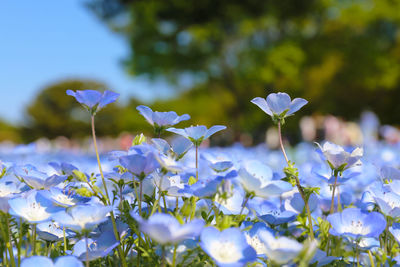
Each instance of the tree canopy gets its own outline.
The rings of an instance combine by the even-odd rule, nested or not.
[[[178,99],[162,104],[180,110],[183,106],[204,117],[210,113],[217,115],[215,119],[207,118],[208,122],[218,122],[230,117],[230,126],[237,130],[256,132],[264,128],[266,120],[255,113],[256,109],[248,102],[255,96],[265,96],[272,91],[284,91],[296,97],[302,97],[311,101],[305,112],[331,113],[350,119],[356,118],[363,109],[369,108],[377,112],[385,123],[395,123],[400,121],[400,105],[396,105],[400,92],[399,82],[400,76],[400,0],[342,0],[264,1],[258,0],[242,1],[238,0],[200,1],[172,0],[87,0],[87,6],[115,32],[127,38],[132,52],[125,57],[124,65],[131,75],[145,75],[151,77],[163,77],[178,85],[182,79],[190,79],[189,89],[195,90],[178,95]]]

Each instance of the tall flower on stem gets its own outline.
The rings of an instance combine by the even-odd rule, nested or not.
[[[308,216],[310,231],[311,238],[314,239],[314,236],[312,224],[312,219],[310,209],[308,203],[308,197],[305,192],[304,188],[300,184],[297,172],[293,165],[289,160],[286,153],[283,145],[282,138],[281,128],[285,121],[285,118],[293,114],[306,104],[309,102],[304,99],[300,98],[296,98],[292,101],[289,95],[285,93],[270,93],[266,98],[266,99],[258,97],[254,98],[251,102],[259,107],[266,113],[272,117],[273,122],[277,124],[278,127],[280,146],[283,154],[289,168],[285,168],[287,175],[292,176],[289,178],[294,178],[297,188],[305,204],[306,211]]]
[[[182,121],[189,120],[190,118],[189,114],[184,114],[180,116],[178,116],[176,112],[172,111],[166,112],[162,112],[154,111],[150,108],[146,106],[142,105],[141,105],[136,108],[139,112],[154,128],[155,134],[156,134],[158,138],[164,130]]]
[[[332,197],[330,211],[331,215],[334,211],[334,205],[335,189],[337,188],[337,184],[338,176],[342,176],[343,172],[348,169],[358,165],[362,165],[360,160],[363,154],[362,148],[356,148],[350,153],[346,151],[340,146],[329,142],[325,142],[322,147],[317,143],[316,143],[319,147],[325,158],[332,171],[332,173],[335,178],[332,191]],[[338,207],[340,210],[340,195],[338,191]]]
[[[95,122],[94,118],[98,111],[105,107],[107,105],[116,101],[120,94],[105,90],[103,93],[93,90],[84,90],[82,91],[78,90],[75,92],[71,90],[67,90],[67,95],[73,96],[84,107],[88,110],[91,116],[91,124],[93,141],[100,174],[102,179],[102,181],[106,196],[106,204],[111,205],[106,183],[102,169],[99,156],[96,137],[95,130]],[[117,229],[114,215],[112,210],[110,213],[113,226],[114,235],[118,241],[120,241],[120,237]],[[120,245],[116,248],[118,248],[118,253],[123,267],[127,266],[124,254]]]
[[[226,129],[226,126],[219,125],[215,125],[208,129],[207,128],[207,127],[202,125],[200,126],[193,126],[183,129],[172,128],[168,128],[167,131],[180,135],[188,139],[192,142],[195,147],[195,151],[196,153],[195,157],[196,165],[196,179],[198,182],[198,148],[201,144],[201,143],[212,135],[219,131]]]

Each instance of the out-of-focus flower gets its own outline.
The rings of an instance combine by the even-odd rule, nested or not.
[[[58,241],[62,239],[64,235],[64,233],[63,229],[58,223],[50,221],[46,221],[48,222],[44,222],[37,224],[37,232],[39,237],[44,240],[54,242],[54,241]],[[68,231],[65,231],[66,238],[68,238],[74,235],[72,231],[66,230]]]
[[[147,220],[145,220],[136,214],[131,214],[138,222],[140,226],[140,230],[151,238],[155,241],[162,245],[167,244],[176,244],[186,239],[197,237],[200,233],[204,226],[204,221],[199,219],[195,219],[183,225],[180,224],[176,218],[169,214],[157,213],[153,215]]]
[[[363,155],[363,148],[356,148],[350,153],[346,151],[340,146],[329,142],[325,142],[322,147],[317,143],[316,143],[319,147],[328,163],[332,170],[341,171],[341,172],[345,170],[354,166],[361,165],[361,161],[360,160]]]
[[[273,173],[271,169],[266,165],[260,162],[255,160],[246,161],[243,165],[239,170],[238,175],[239,180],[246,192],[257,196],[266,198],[280,195],[284,192],[291,190],[292,188],[291,184],[284,181],[278,180],[273,180]]]
[[[98,111],[107,105],[116,101],[120,94],[105,90],[103,93],[95,90],[78,90],[75,92],[71,90],[66,90],[67,95],[68,95],[72,96],[89,111],[91,115],[95,115]]]
[[[182,121],[189,120],[190,118],[191,117],[187,114],[183,114],[185,115],[178,116],[176,112],[172,111],[166,112],[151,111],[153,110],[147,106],[141,105],[136,108],[139,112],[154,128],[156,133],[160,133],[168,127],[175,125]]]
[[[74,246],[72,255],[77,256],[81,261],[86,261],[86,251],[88,248],[88,257],[89,261],[91,261],[106,256],[113,251],[113,249],[120,243],[116,240],[111,228],[110,231],[102,233],[99,237],[93,239],[91,238],[88,239],[88,246],[86,249],[86,242],[85,238],[77,242]]]
[[[152,153],[148,153],[147,155],[136,154],[124,156],[120,157],[119,161],[124,168],[128,169],[128,171],[135,175],[140,179],[143,180],[147,175],[151,173],[159,167],[159,164]]]
[[[65,227],[73,230],[79,232],[92,230],[94,227],[108,219],[107,215],[113,208],[109,206],[105,206],[98,204],[80,204],[75,206],[68,208],[63,211],[58,212],[52,215],[52,217],[56,222]]]
[[[257,258],[257,254],[253,247],[252,247],[247,243],[245,235],[237,228],[229,228],[221,232],[213,227],[207,227],[202,231],[200,239],[201,240],[200,245],[203,250],[216,262],[218,266],[245,266],[246,263],[255,261]]]
[[[291,261],[299,254],[303,247],[303,245],[295,240],[284,237],[280,237],[276,238],[269,232],[265,231],[265,232],[260,233],[260,237],[261,241],[265,244],[266,253],[267,257],[277,264],[285,264]]]
[[[337,236],[346,236],[351,237],[357,239],[363,237],[378,237],[384,230],[386,226],[386,221],[383,215],[377,212],[365,212],[360,209],[356,208],[347,208],[341,212],[332,214],[327,217],[327,219],[331,225],[330,234]]]
[[[193,126],[183,129],[172,128],[168,128],[167,131],[180,135],[190,140],[195,146],[199,146],[202,142],[204,140],[208,138],[212,135],[219,131],[226,129],[226,126],[219,125],[215,125],[208,129],[207,128],[207,127],[202,125],[200,126]]]
[[[73,267],[83,267],[83,265],[81,261],[80,261],[76,258],[72,256],[62,256],[58,258],[57,259],[55,263],[49,258],[44,256],[31,256],[33,257],[26,258],[22,261],[21,266],[22,267],[39,267],[37,266],[44,267],[66,267],[64,266]]]
[[[24,218],[27,221],[31,223],[37,223],[42,222],[47,220],[56,212],[60,210],[60,208],[55,207],[51,201],[42,195],[41,191],[32,190],[22,194],[18,197],[13,198],[8,201],[10,208],[10,213],[13,215]]]

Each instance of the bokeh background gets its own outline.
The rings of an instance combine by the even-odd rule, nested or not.
[[[151,134],[152,129],[136,111],[136,105],[145,104],[158,111],[175,110],[178,114],[189,113],[193,119],[179,126],[224,124],[229,129],[212,141],[219,145],[228,145],[239,141],[249,146],[265,141],[266,131],[273,124],[264,112],[249,102],[255,97],[281,91],[287,92],[293,97],[303,97],[310,103],[287,121],[286,136],[292,144],[302,139],[299,123],[306,129],[314,126],[316,130],[309,139],[319,139],[318,125],[339,125],[341,121],[357,121],[363,111],[370,110],[377,114],[382,124],[397,125],[400,121],[400,1],[396,0],[270,0],[206,0],[198,1],[176,0],[121,0],[19,1],[5,0],[0,2],[0,103],[0,141],[8,140],[17,143],[28,143],[44,137],[52,140],[61,138],[78,140],[90,134],[88,114],[70,97],[65,94],[65,90],[106,89],[121,93],[119,101],[100,112],[97,121],[98,135],[113,138],[140,133]]]

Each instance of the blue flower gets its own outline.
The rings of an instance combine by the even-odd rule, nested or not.
[[[266,99],[259,97],[254,98],[251,102],[256,105],[269,115],[275,120],[281,120],[297,111],[302,107],[308,103],[308,101],[304,99],[300,98],[296,98],[292,101],[288,94],[279,92],[280,93],[272,93],[267,96]]]
[[[52,219],[64,227],[69,228],[75,231],[79,232],[91,230],[97,225],[107,220],[108,219],[107,215],[113,208],[109,206],[105,206],[98,204],[80,204],[56,213],[52,215]]]
[[[395,237],[396,241],[400,244],[400,223],[393,223],[391,227],[389,227],[389,230],[391,234]]]
[[[273,230],[267,227],[265,223],[259,222],[253,223],[255,224],[251,224],[247,221],[243,221],[243,227],[249,228],[247,227],[251,226],[251,229],[245,232],[246,239],[249,245],[250,245],[256,250],[258,258],[259,257],[265,257],[266,249],[264,242],[261,242],[260,238],[260,234],[263,232],[268,232],[273,233]]]
[[[227,267],[241,266],[245,266],[246,263],[255,261],[257,258],[256,250],[247,243],[245,235],[237,228],[229,228],[221,232],[213,227],[207,227],[202,231],[200,239],[201,240],[200,245],[203,250],[215,261],[218,266]]]
[[[156,170],[159,166],[159,164],[152,153],[148,153],[147,155],[136,154],[124,156],[120,157],[119,160],[120,164],[130,172],[135,175],[141,180],[142,180],[149,174]]]
[[[54,187],[53,187],[48,191],[42,191],[42,194],[49,199],[59,206],[66,207],[74,206],[80,202],[86,202],[90,200],[90,198],[84,197],[78,195],[73,191],[71,191]]]
[[[193,126],[183,129],[172,128],[168,128],[167,131],[180,135],[190,140],[195,146],[199,146],[202,142],[204,140],[208,138],[212,135],[219,131],[226,129],[226,126],[219,125],[215,125],[213,126],[209,129],[208,130],[206,126],[200,125],[202,126]]]
[[[55,263],[49,258],[44,256],[31,256],[33,257],[26,258],[22,261],[21,266],[22,267],[39,267],[37,266],[44,267],[66,267],[64,266],[73,267],[83,267],[83,264],[76,258],[72,256],[62,256],[58,258],[57,259]]]
[[[239,180],[243,187],[246,192],[253,195],[266,198],[266,197],[279,196],[284,192],[291,190],[292,186],[288,183],[284,181],[278,180],[273,180],[273,173],[271,169],[266,165],[260,162],[255,160],[246,161],[243,165],[239,170],[238,174]]]
[[[136,214],[131,211],[131,214],[138,222],[140,226],[140,230],[147,235],[152,239],[162,245],[167,244],[176,244],[186,239],[197,237],[200,233],[204,226],[204,220],[195,219],[183,225],[180,224],[176,218],[169,214],[157,213],[153,215],[147,220],[145,220]]]
[[[36,189],[48,189],[59,184],[67,179],[67,175],[53,175],[49,177],[46,173],[38,171],[33,165],[29,165],[22,166],[18,166],[14,167],[14,172],[17,177],[22,178],[25,183],[30,187]]]
[[[23,194],[18,197],[13,198],[8,201],[10,208],[10,213],[13,215],[24,218],[26,220],[31,223],[36,223],[43,222],[49,220],[53,213],[58,211],[61,209],[54,206],[52,202],[42,195],[41,191],[32,190],[28,192]]]
[[[299,254],[303,247],[303,245],[295,240],[290,239],[286,237],[281,237],[275,238],[269,231],[265,231],[260,233],[260,237],[261,241],[265,243],[266,254],[270,260],[271,260],[275,263],[280,265],[285,264],[291,261]]]
[[[166,112],[151,111],[153,110],[147,106],[141,105],[137,107],[137,109],[142,116],[155,128],[156,133],[160,133],[165,129],[170,126],[176,125],[177,124],[182,121],[189,120],[190,116],[187,114],[181,115],[183,116],[178,116],[176,112],[172,111]]]
[[[49,221],[45,222],[44,222],[37,224],[37,232],[39,237],[44,240],[48,241],[52,241],[52,242],[61,240],[63,238],[64,234],[63,228],[59,226],[59,224],[55,222]],[[68,238],[74,235],[74,233],[68,230],[66,231],[65,232],[66,238]]]
[[[325,142],[322,147],[317,143],[316,143],[319,147],[328,163],[332,170],[343,172],[345,170],[354,166],[361,165],[361,161],[360,160],[363,155],[363,148],[356,148],[350,153],[346,151],[340,146],[329,142]]]
[[[383,215],[377,212],[373,212],[369,213],[357,208],[347,208],[341,212],[332,214],[327,217],[327,219],[330,223],[332,227],[330,230],[330,234],[337,236],[347,236],[358,239],[362,237],[378,237],[384,230],[386,226],[386,221]]]
[[[89,238],[88,240],[88,257],[89,261],[91,261],[106,256],[112,252],[114,248],[118,246],[119,242],[115,238],[115,234],[114,236],[113,232],[111,228],[110,231],[102,233],[99,237],[93,239]],[[86,242],[85,238],[77,242],[74,246],[72,255],[77,256],[81,261],[86,261]]]
[[[256,203],[252,202],[249,204],[250,208],[254,209],[256,211],[257,217],[271,225],[278,225],[289,222],[295,219],[297,215],[295,212],[289,211],[277,206],[271,202],[267,201],[265,201],[261,203]]]
[[[91,115],[95,115],[98,111],[107,105],[116,101],[120,94],[105,90],[103,93],[93,90],[84,90],[82,91],[78,90],[75,92],[71,90],[66,91],[67,95],[68,95],[72,96],[89,111]]]

